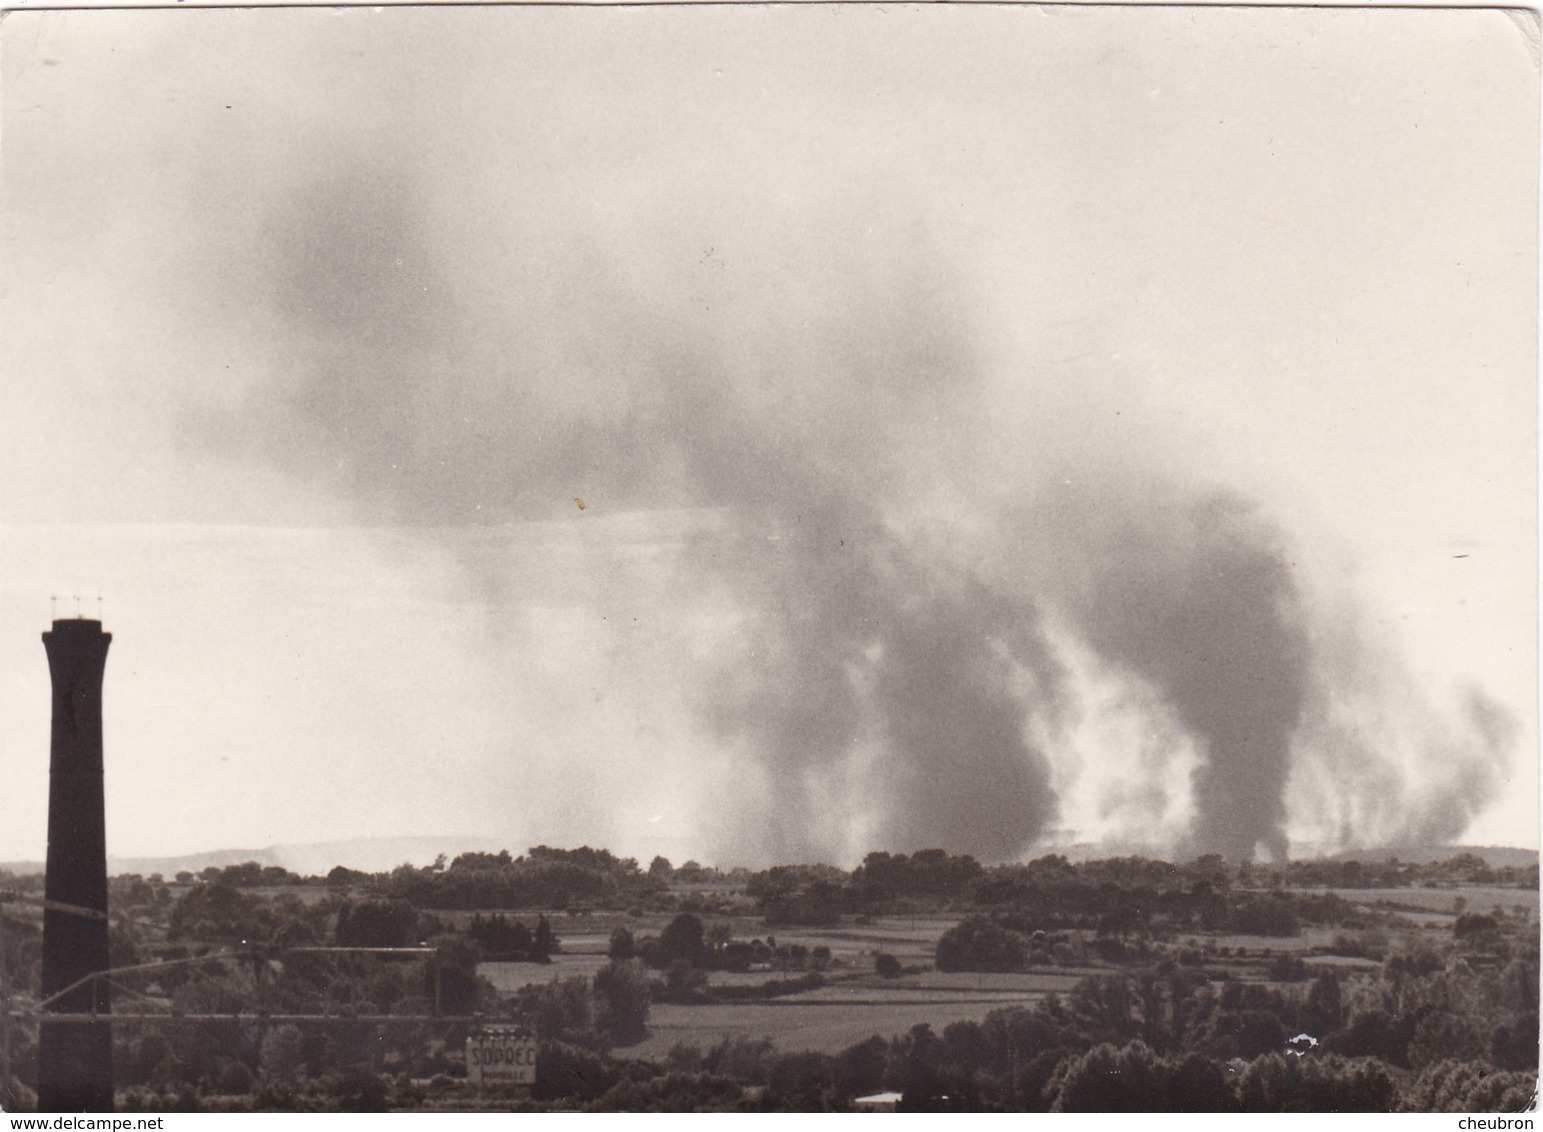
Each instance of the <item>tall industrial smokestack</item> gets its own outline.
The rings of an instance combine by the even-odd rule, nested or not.
[[[42,635],[49,662],[53,691],[47,867],[45,886],[42,992],[45,1001],[91,974],[109,969],[103,768],[102,690],[106,656],[111,638],[94,619],[54,620],[52,630]],[[112,1111],[113,1103],[111,1029],[108,1021],[43,1021],[37,1062],[39,1107],[42,1111]],[[67,993],[45,1008],[48,1013],[104,1014],[111,1008],[105,979]]]

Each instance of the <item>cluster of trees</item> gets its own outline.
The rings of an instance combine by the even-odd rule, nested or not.
[[[110,878],[109,889],[115,900],[127,898],[136,903],[150,903],[142,897],[136,898],[131,894],[148,891],[159,895],[160,890],[169,888],[172,883],[182,886],[197,884],[222,884],[232,887],[243,888],[304,886],[323,883],[322,878],[301,876],[279,866],[248,862],[223,866],[209,866],[196,873],[186,870],[177,872],[170,883],[159,873],[152,873],[147,877],[137,873],[125,873]]]
[[[1333,968],[1315,968],[1298,957],[1280,956],[1267,969],[1277,984],[1244,983],[1220,972],[1168,958],[1136,972],[1084,980],[1067,1002],[1076,1030],[1097,1040],[1116,1044],[1139,1040],[1161,1053],[1198,1051],[1218,1058],[1258,1056],[1282,1048],[1292,1034],[1312,1034],[1316,1048],[1353,1057],[1371,1057],[1396,1068],[1418,1070],[1443,1060],[1482,1057],[1498,1071],[1535,1068],[1538,1051],[1538,934],[1532,920],[1486,913],[1458,918],[1449,943],[1439,948],[1428,943],[1393,949],[1375,973],[1342,976]],[[971,917],[944,934],[937,947],[936,963],[940,970],[1014,971],[1044,960],[1053,936],[1027,937],[985,917]]]
[[[906,1110],[1117,1112],[1518,1112],[1530,1105],[1536,1075],[1494,1071],[1475,1061],[1444,1061],[1403,1082],[1369,1059],[1271,1053],[1241,1065],[1221,1063],[1202,1055],[1162,1056],[1140,1043],[1101,1045],[1056,1060],[1046,1076],[1042,1060],[999,1045],[1017,1026],[993,1015],[984,1024],[958,1023],[937,1034],[924,1024],[888,1041],[876,1036],[833,1055],[811,1052],[780,1053],[768,1039],[729,1038],[708,1049],[680,1045],[662,1060],[618,1059],[582,1044],[544,1040],[538,1046],[536,1085],[528,1101],[509,1097],[511,1109],[631,1112],[849,1110],[855,1097],[881,1089],[896,1089]],[[442,1072],[427,1081],[399,1072],[333,1069],[314,1076],[310,1050],[325,1043],[294,1027],[277,1027],[264,1044],[257,1071],[230,1066],[219,1086],[232,1096],[212,1096],[191,1083],[176,1089],[130,1088],[124,1108],[164,1110],[257,1109],[382,1111],[397,1108],[434,1108],[436,1099],[454,1095],[453,1080]]]
[[[609,954],[612,959],[640,958],[649,968],[663,970],[682,963],[699,970],[748,971],[753,969],[802,970],[825,970],[832,962],[830,947],[818,944],[812,948],[796,943],[778,943],[775,936],[747,941],[735,939],[728,925],[718,924],[708,927],[695,913],[683,912],[675,916],[658,935],[637,937],[625,926],[616,927],[610,938]]]
[[[1048,922],[1041,927],[1089,928],[1110,917],[1136,921],[1146,930],[1206,930],[1289,935],[1297,923],[1330,923],[1359,928],[1349,905],[1328,892],[1315,896],[1278,890],[1475,885],[1537,887],[1538,866],[1492,866],[1470,852],[1423,864],[1345,860],[1294,861],[1284,865],[1230,864],[1212,855],[1183,865],[1133,856],[1075,863],[1055,854],[1028,863],[985,867],[971,857],[929,848],[909,855],[873,852],[851,872],[825,865],[778,866],[754,874],[739,868],[728,874],[692,861],[678,867],[658,856],[642,871],[635,860],[588,847],[567,850],[538,845],[519,858],[508,853],[469,853],[422,868],[404,865],[388,873],[368,874],[338,866],[325,882],[433,910],[485,910],[623,908],[634,910],[709,909],[702,894],[669,889],[740,885],[770,926],[832,925],[844,918],[926,911],[1032,909]],[[314,884],[279,867],[249,862],[177,875],[178,884],[215,884],[238,889]],[[114,900],[124,907],[168,902],[170,894],[161,877],[114,880]],[[1240,899],[1238,891],[1276,889],[1276,898]]]
[[[486,918],[479,914],[474,916],[466,934],[478,945],[484,959],[495,961],[519,961],[541,963],[549,963],[552,955],[558,950],[558,942],[545,916],[539,915],[533,929],[518,921],[511,921],[501,914],[496,913]]]
[[[613,960],[590,979],[575,976],[523,988],[506,1003],[507,1007],[533,1022],[538,1037],[549,1042],[559,1042],[597,1052],[633,1044],[645,1037],[648,1012],[654,997],[652,982],[641,962],[635,959]]]
[[[378,897],[403,900],[420,909],[469,910],[562,909],[599,906],[629,908],[652,907],[668,891],[666,882],[641,870],[633,858],[616,858],[607,851],[583,847],[569,851],[538,845],[524,856],[513,857],[507,852],[462,854],[448,863],[422,868],[404,865],[387,874],[372,877],[366,883],[368,890]]]
[[[258,896],[221,883],[207,883],[188,888],[171,906],[167,918],[168,938],[173,941],[197,941],[205,943],[268,944],[294,946],[321,941],[326,938],[326,928],[332,909],[324,905],[308,903],[290,892],[271,897]],[[115,953],[113,962],[121,966],[122,958]]]
[[[1290,936],[1305,925],[1320,924],[1358,928],[1371,925],[1373,919],[1333,893],[1240,890],[1233,886],[1234,872],[1217,857],[1204,858],[1183,866],[1136,857],[1074,864],[1055,854],[1026,864],[983,867],[972,858],[930,850],[910,855],[872,853],[850,875],[828,866],[781,866],[752,875],[745,890],[770,926],[811,926],[835,924],[843,918],[943,909],[989,911],[1008,926],[1025,932],[1078,929],[1109,934],[1143,932],[1159,936],[1198,931]]]
[[[778,866],[752,875],[747,882],[745,890],[769,926],[822,926],[836,924],[844,914],[851,914],[863,907],[851,889],[849,875],[833,866],[817,865],[813,866]]]
[[[873,852],[852,872],[849,883],[854,894],[866,907],[875,908],[896,900],[922,898],[932,901],[947,901],[966,891],[986,870],[970,855],[951,856],[941,849],[921,850],[911,855]]]
[[[240,888],[294,886],[307,884],[313,882],[280,866],[266,866],[251,861],[222,867],[212,866],[206,868],[197,876],[203,883],[218,883]],[[185,873],[178,873],[176,879],[181,883],[188,883],[192,878]]]
[[[420,930],[420,913],[411,904],[400,900],[367,900],[356,903],[345,899],[338,908],[334,931],[334,943],[341,947],[407,948],[422,945],[427,930],[438,930],[440,925],[431,917],[426,917]]]
[[[1421,958],[1397,957],[1386,964],[1380,978],[1345,981],[1331,970],[1296,986],[1276,987],[1237,982],[1206,983],[1201,975],[1173,978],[1173,972],[1088,980],[1069,1000],[1075,1017],[1099,1024],[1098,1036],[1111,1041],[1139,1039],[1162,1051],[1200,1051],[1219,1057],[1249,1057],[1284,1048],[1292,1035],[1310,1034],[1312,1048],[1349,1057],[1369,1057],[1397,1069],[1419,1070],[1444,1060],[1479,1058],[1496,1070],[1521,1071],[1536,1067],[1538,1044],[1536,965],[1516,960],[1497,970],[1476,970],[1462,962],[1434,967]]]
[[[1049,922],[1046,926],[1092,928],[1108,917],[1121,917],[1160,929],[1234,931],[1256,934],[1292,934],[1297,923],[1345,923],[1355,927],[1352,906],[1331,893],[1309,894],[1279,891],[1289,888],[1441,887],[1475,884],[1536,888],[1538,866],[1491,868],[1473,853],[1423,865],[1345,861],[1292,862],[1284,866],[1230,865],[1213,854],[1182,865],[1139,857],[1105,859],[1074,863],[1057,854],[1026,863],[984,867],[969,856],[952,856],[940,850],[925,850],[909,855],[874,852],[849,873],[827,866],[780,866],[751,875],[746,889],[770,925],[830,925],[844,916],[899,914],[922,910],[1031,909]],[[1267,890],[1244,898],[1239,890]]]
[[[742,885],[751,875],[749,870],[737,867],[726,872],[715,867],[702,865],[694,860],[689,860],[678,866],[672,865],[668,858],[657,856],[651,861],[648,872],[651,877],[674,884],[694,886],[729,885]]]
[[[609,958],[614,962],[637,962],[645,968],[664,972],[664,979],[650,982],[654,1002],[705,1003],[769,999],[815,989],[824,984],[823,973],[834,961],[827,945],[778,944],[774,936],[747,942],[734,939],[728,926],[720,924],[707,928],[696,914],[687,912],[676,915],[657,936],[637,937],[623,925],[613,930],[609,943]],[[757,969],[778,971],[781,977],[771,978],[758,985],[710,986],[708,972],[717,970],[741,972]],[[789,972],[803,972],[798,977],[786,977]]]

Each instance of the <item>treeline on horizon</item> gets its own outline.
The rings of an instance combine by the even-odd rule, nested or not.
[[[247,863],[176,875],[176,884],[215,883],[237,889],[322,884],[435,911],[591,910],[726,912],[727,895],[742,891],[771,926],[827,926],[847,917],[971,910],[996,911],[1030,905],[1047,921],[1035,927],[1204,929],[1266,935],[1294,935],[1298,923],[1337,923],[1349,915],[1345,903],[1330,892],[1311,894],[1299,890],[1484,886],[1537,889],[1538,865],[1492,867],[1476,854],[1464,852],[1430,863],[1306,860],[1277,865],[1230,863],[1213,854],[1182,864],[1134,856],[1072,862],[1054,853],[1023,864],[982,865],[972,857],[933,849],[908,854],[872,852],[852,871],[828,865],[781,865],[758,871],[723,871],[691,862],[677,867],[657,856],[647,868],[602,849],[536,846],[524,854],[473,852],[423,867],[404,865],[380,874],[336,867],[324,878],[305,878],[278,867]],[[141,904],[164,879],[115,877],[113,887]],[[1113,889],[1123,894],[1116,908],[1107,899]]]
[[[251,862],[176,873],[174,878],[125,874],[112,878],[112,888],[144,904],[159,886],[213,883],[239,889],[312,885],[352,888],[381,898],[402,899],[418,908],[449,911],[572,910],[637,906],[655,912],[712,900],[711,892],[670,896],[674,888],[744,889],[774,923],[819,925],[841,915],[874,915],[1010,905],[1028,896],[1076,906],[1078,890],[1116,888],[1159,895],[1198,889],[1345,889],[1478,886],[1536,889],[1540,883],[1538,864],[1492,866],[1476,853],[1464,852],[1426,863],[1319,859],[1297,860],[1280,865],[1228,862],[1212,854],[1181,864],[1136,855],[1073,862],[1055,853],[1028,862],[984,866],[973,857],[930,848],[910,854],[873,851],[852,871],[821,863],[780,865],[757,871],[740,868],[727,871],[689,861],[679,867],[657,856],[645,871],[636,860],[595,848],[559,849],[542,845],[524,854],[468,852],[421,867],[406,864],[375,874],[337,865],[325,877],[299,875],[282,867]],[[0,884],[24,892],[41,888],[41,875],[0,872]]]
[[[324,886],[336,896],[419,913],[618,910],[636,914],[758,915],[773,928],[822,927],[876,916],[933,913],[972,917],[981,952],[1009,940],[1008,951],[1025,958],[993,969],[1012,970],[1046,958],[1035,933],[1072,930],[1095,932],[1101,938],[1163,937],[1195,931],[1286,937],[1312,926],[1372,930],[1377,918],[1332,890],[1486,887],[1538,888],[1538,865],[1492,867],[1472,852],[1428,863],[1310,860],[1270,866],[1204,856],[1183,865],[1135,856],[1073,862],[1053,854],[1022,864],[983,866],[971,856],[926,849],[909,855],[873,851],[852,871],[826,865],[787,865],[726,873],[691,861],[678,867],[657,856],[647,868],[602,849],[534,847],[524,856],[479,852],[374,874],[336,866],[326,877],[306,877],[253,862],[180,873],[169,883],[160,876],[123,875],[110,880],[113,908],[168,907],[173,938],[192,936],[195,922],[205,933],[238,938],[253,928],[254,905],[242,892]],[[490,919],[475,930],[488,956],[542,961],[551,953],[547,939],[534,940],[525,926]],[[421,932],[403,920],[398,929],[361,933],[410,945]],[[23,891],[40,887],[41,878],[0,875],[0,885]],[[951,939],[939,960],[948,964],[953,955]],[[345,912],[339,935],[352,937]]]

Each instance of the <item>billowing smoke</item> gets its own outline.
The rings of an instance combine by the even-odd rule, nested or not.
[[[705,199],[685,236],[640,209],[621,255],[604,250],[604,235],[545,231],[528,215],[494,240],[508,255],[451,262],[443,247],[475,244],[403,169],[334,154],[270,214],[267,292],[278,325],[271,377],[238,412],[199,419],[199,441],[273,460],[346,494],[366,517],[426,530],[554,517],[668,509],[691,514],[669,585],[733,611],[734,632],[701,655],[641,655],[636,664],[678,665],[701,733],[741,753],[766,784],[763,806],[737,820],[735,855],[787,860],[852,855],[853,823],[868,847],[909,850],[935,845],[999,860],[1025,853],[1055,825],[1054,756],[1081,704],[1048,620],[1167,714],[1152,734],[1177,734],[1192,753],[1189,826],[1176,849],[1242,858],[1286,853],[1291,792],[1358,760],[1367,771],[1344,797],[1384,798],[1396,764],[1373,758],[1374,736],[1346,732],[1336,675],[1363,661],[1354,644],[1321,648],[1287,537],[1255,504],[1137,452],[1077,451],[1075,414],[1029,426],[994,415],[999,359],[983,357],[970,289],[948,272],[949,257],[902,218],[822,201],[768,202],[756,196]],[[1453,836],[1489,789],[1506,721],[1487,706],[1473,717],[1488,739],[1452,738],[1439,753],[1469,769],[1448,782],[1443,823],[1385,832]],[[468,580],[492,593],[506,585],[495,560],[467,555]]]
[[[709,714],[723,734],[745,736],[771,772],[771,844],[780,860],[800,859],[829,848],[809,838],[829,804],[830,768],[869,745],[880,763],[859,782],[871,841],[907,851],[946,844],[992,859],[1010,858],[1031,843],[1055,813],[1046,760],[1029,736],[1029,723],[1058,693],[1058,669],[1038,633],[1035,607],[940,564],[928,565],[874,519],[839,503],[829,509],[791,517],[770,552],[748,546],[728,567],[764,615],[752,626],[760,645],[717,693]]]
[[[350,493],[365,515],[429,529],[579,513],[686,507],[702,516],[673,567],[678,591],[721,588],[744,623],[739,643],[680,676],[702,689],[693,699],[703,731],[743,748],[763,771],[767,796],[737,827],[767,858],[810,859],[844,853],[849,834],[834,813],[858,813],[873,843],[913,850],[934,844],[1003,859],[1034,843],[1055,813],[1045,757],[1030,738],[1030,715],[1045,714],[1057,694],[1057,667],[1039,634],[1033,601],[983,586],[967,567],[945,561],[902,530],[915,509],[910,491],[946,462],[935,434],[968,425],[976,384],[958,313],[933,293],[935,271],[923,250],[893,263],[883,236],[835,249],[861,303],[822,285],[747,319],[747,297],[724,288],[725,317],[689,316],[627,290],[623,268],[582,247],[564,272],[533,265],[556,289],[493,322],[458,322],[469,281],[446,278],[417,228],[413,203],[357,169],[352,179],[304,186],[274,219],[276,305],[298,356],[236,416],[202,422],[225,443],[259,437],[265,455]],[[502,585],[497,561],[467,557],[468,577],[491,592]],[[804,255],[811,239],[787,233]]]
[[[1249,859],[1260,849],[1280,858],[1286,850],[1284,789],[1291,767],[1291,750],[1312,678],[1303,607],[1282,536],[1247,502],[1225,492],[1182,492],[1167,483],[1116,486],[1094,480],[1061,485],[1041,524],[1077,555],[1039,583],[1092,649],[1110,665],[1155,688],[1196,746],[1199,761],[1192,775],[1193,819],[1189,841],[1193,850]]]
[[[1292,748],[1292,777],[1285,791],[1293,811],[1316,817],[1311,826],[1313,839],[1329,847],[1422,846],[1446,843],[1460,837],[1485,805],[1497,798],[1508,760],[1516,749],[1517,725],[1509,713],[1476,688],[1457,689],[1446,705],[1419,687],[1416,678],[1356,611],[1341,604],[1312,618],[1313,680]]]

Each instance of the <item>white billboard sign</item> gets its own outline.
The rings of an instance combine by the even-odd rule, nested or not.
[[[537,1044],[534,1035],[527,1027],[488,1027],[482,1033],[469,1036],[466,1043],[466,1062],[469,1081],[473,1083],[532,1084],[535,1080]]]

